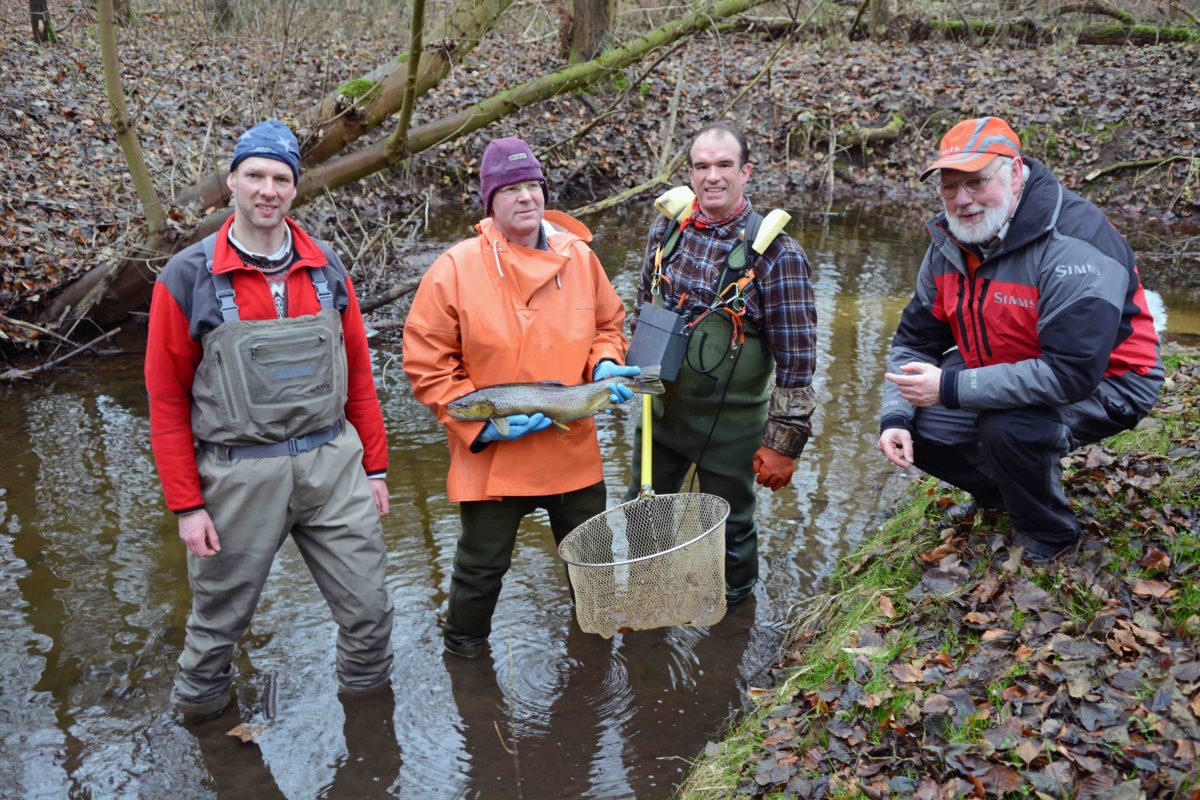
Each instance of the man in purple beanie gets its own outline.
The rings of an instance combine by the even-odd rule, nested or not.
[[[481,197],[487,217],[476,226],[479,235],[454,245],[429,267],[414,298],[403,332],[404,366],[416,398],[431,409],[445,428],[451,456],[447,485],[449,499],[460,504],[461,535],[457,546],[444,629],[445,650],[461,657],[479,656],[490,632],[491,621],[522,518],[540,508],[547,510],[556,544],[581,523],[605,509],[606,492],[593,419],[573,421],[567,430],[551,428],[552,420],[539,413],[486,422],[457,420],[447,416],[447,404],[473,391],[496,384],[553,381],[569,386],[616,376],[640,374],[638,367],[625,367],[624,308],[596,256],[587,245],[592,236],[586,227],[563,212],[545,211],[547,183],[538,160],[526,142],[508,136],[490,142],[480,166]],[[613,385],[610,399],[617,404],[633,396],[625,386]]]

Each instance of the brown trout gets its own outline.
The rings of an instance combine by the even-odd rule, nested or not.
[[[506,432],[508,415],[542,413],[560,427],[566,428],[565,423],[591,416],[613,405],[609,398],[609,385],[613,383],[623,384],[635,393],[656,395],[664,392],[665,388],[659,377],[659,366],[643,367],[641,375],[630,377],[616,376],[599,381],[570,386],[555,382],[499,384],[474,391],[447,404],[447,414],[454,419],[482,421],[491,419],[502,434]]]

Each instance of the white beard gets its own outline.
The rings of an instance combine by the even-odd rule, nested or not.
[[[973,244],[983,244],[993,239],[1008,219],[1009,211],[1012,201],[1010,200],[1002,206],[983,209],[983,218],[977,222],[969,223],[963,221],[956,215],[947,213],[947,220],[952,235],[962,243]]]

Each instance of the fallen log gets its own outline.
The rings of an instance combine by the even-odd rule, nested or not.
[[[64,355],[49,361],[27,369],[22,369],[14,367],[0,373],[0,382],[11,382],[28,379],[39,373],[48,370],[58,364],[68,360],[85,351],[93,350],[98,343],[114,336],[122,330],[119,326],[102,334]]]
[[[1056,33],[1032,20],[1022,19],[1001,23],[978,20],[933,19],[925,23],[914,23],[910,38],[917,39],[922,38],[923,25],[927,24],[929,29],[955,40],[987,39],[1005,36],[1032,43],[1044,44],[1054,40]],[[1200,42],[1200,29],[1180,27],[1159,27],[1148,25],[1130,25],[1119,23],[1086,27],[1075,33],[1077,44],[1122,45],[1188,44]]]
[[[1115,24],[1085,28],[1077,35],[1077,42],[1081,44],[1110,45],[1152,45],[1168,43],[1185,44],[1200,42],[1200,30],[1181,27],[1158,27],[1147,25],[1124,25]]]
[[[1165,157],[1119,162],[1088,172],[1084,178],[1084,182],[1090,182],[1106,174],[1125,169],[1139,169],[1153,167],[1179,160],[1185,161],[1200,160],[1200,157],[1180,154],[1175,154]]]

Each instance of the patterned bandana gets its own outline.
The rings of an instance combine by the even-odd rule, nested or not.
[[[743,212],[749,201],[743,196],[737,205],[729,213],[718,219],[709,219],[700,209],[698,198],[693,200],[693,213],[690,220],[690,223],[701,229],[711,226],[718,226],[726,224],[734,219]]]

